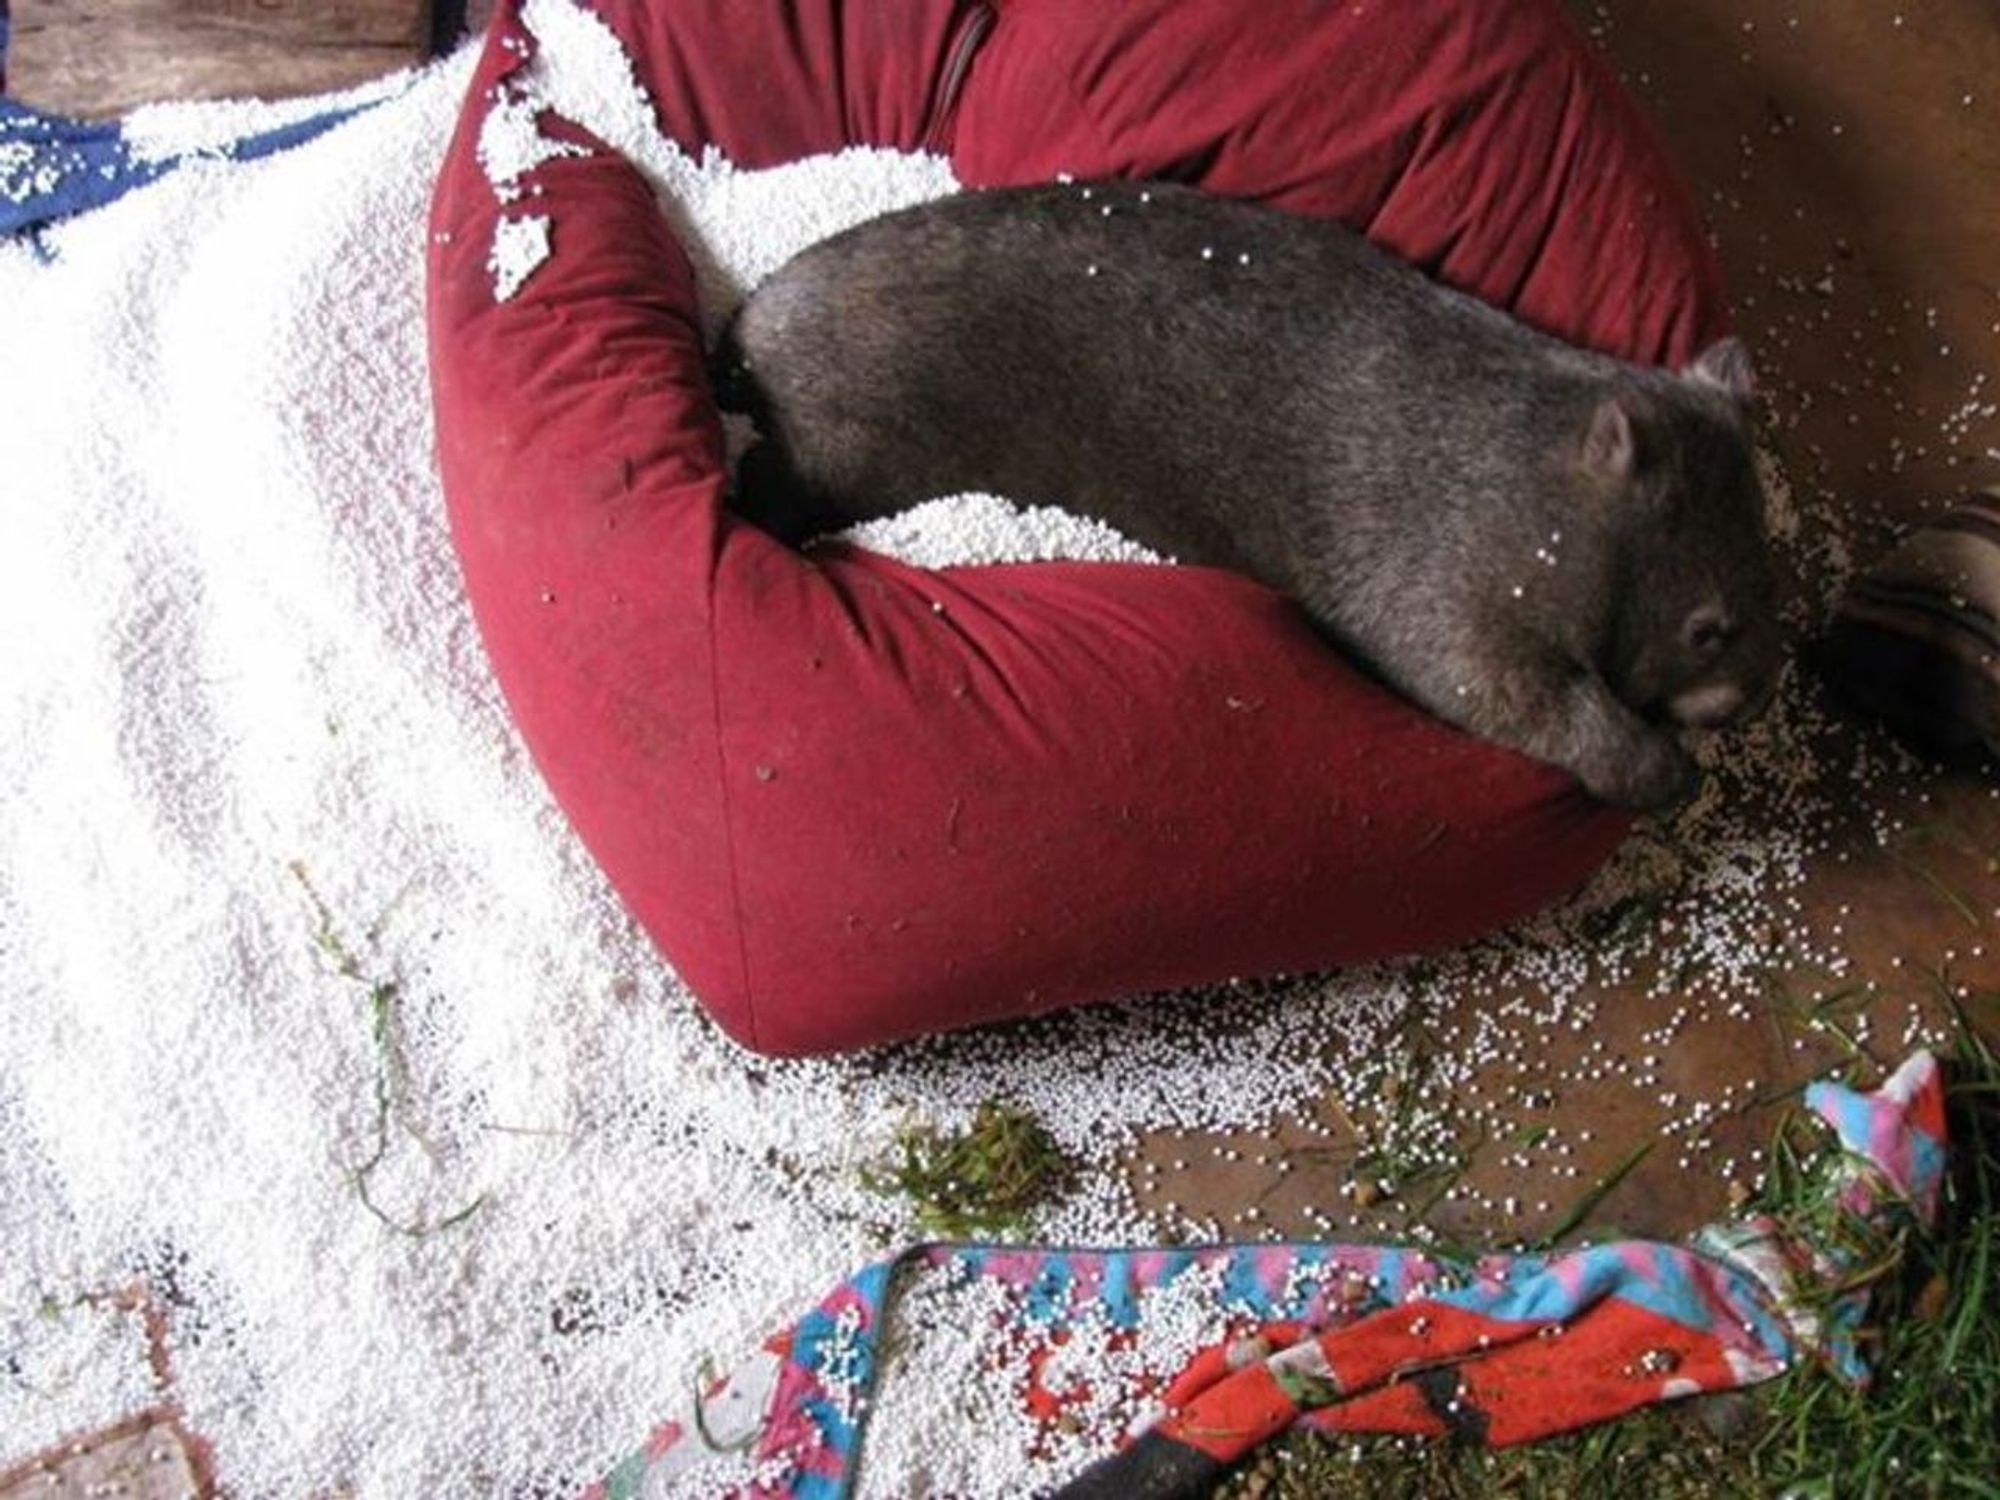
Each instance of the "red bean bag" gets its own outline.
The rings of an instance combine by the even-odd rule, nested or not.
[[[1332,654],[1279,595],[1220,570],[1043,563],[927,571],[854,550],[798,556],[726,513],[723,445],[706,380],[689,264],[639,176],[624,160],[560,121],[543,128],[594,148],[535,167],[533,209],[553,220],[553,255],[501,303],[485,263],[502,205],[475,158],[489,92],[534,46],[509,3],[492,28],[433,201],[429,313],[439,453],[454,536],[484,642],[521,731],[559,801],[629,907],[719,1023],[745,1045],[768,1053],[823,1053],[1120,995],[1444,948],[1511,921],[1577,885],[1627,828],[1558,771],[1466,737],[1413,709]],[[856,143],[947,153],[968,186],[1111,174],[1170,178],[1353,224],[1432,272],[1571,340],[1641,361],[1680,362],[1726,330],[1717,273],[1682,190],[1638,114],[1552,0],[1127,0],[853,0],[599,0],[674,140],[758,168]]]

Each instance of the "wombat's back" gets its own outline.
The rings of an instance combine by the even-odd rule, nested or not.
[[[1566,347],[1392,262],[1346,230],[1185,191],[1127,183],[970,194],[879,219],[804,253],[749,300],[736,332],[766,443],[746,458],[739,506],[786,533],[875,515],[951,491],[980,490],[1082,510],[1179,559],[1238,568],[1294,595],[1330,637],[1431,710],[1478,733],[1573,769],[1592,791],[1635,807],[1682,795],[1695,774],[1672,725],[1716,723],[1762,701],[1779,659],[1748,432],[1748,363],[1732,340],[1713,347],[1683,373],[1644,370]]]
[[[1505,441],[1493,432],[1552,369],[1593,363],[1390,260],[1350,231],[1184,189],[1152,184],[1091,184],[980,191],[891,214],[810,247],[766,282],[741,310],[722,363],[744,365],[746,402],[789,461],[792,479],[830,521],[885,513],[936,495],[975,488],[1088,511],[1183,559],[1246,568],[1282,585],[1286,573],[1272,517],[1337,481],[1359,514],[1377,483],[1406,510],[1427,459]],[[1454,445],[1439,419],[1473,428]]]

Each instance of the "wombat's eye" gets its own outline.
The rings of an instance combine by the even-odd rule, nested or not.
[[[1736,637],[1737,629],[1734,621],[1720,609],[1710,607],[1696,610],[1688,619],[1685,628],[1685,638],[1690,649],[1702,656],[1713,656],[1725,648]]]

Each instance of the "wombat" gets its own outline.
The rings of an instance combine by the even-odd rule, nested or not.
[[[983,491],[1086,513],[1179,560],[1239,569],[1295,596],[1332,641],[1433,713],[1469,731],[1570,770],[1595,797],[1640,809],[1672,804],[1692,791],[1697,772],[1677,730],[1717,726],[1756,711],[1775,679],[1781,652],[1752,450],[1750,362],[1735,339],[1717,343],[1681,372],[1635,366],[1566,346],[1395,261],[1348,229],[1164,184],[1094,182],[972,192],[884,216],[807,248],[754,292],[726,331],[715,364],[719,400],[752,413],[762,439],[743,460],[735,505],[747,518],[791,539],[956,492]]]

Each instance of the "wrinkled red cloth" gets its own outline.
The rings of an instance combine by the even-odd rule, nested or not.
[[[1052,564],[925,571],[854,551],[799,557],[722,510],[726,475],[685,258],[634,169],[602,147],[533,170],[555,250],[512,299],[496,303],[486,261],[500,205],[474,154],[490,91],[535,43],[503,2],[435,192],[428,309],[439,450],[454,536],[485,644],[522,734],[560,803],[624,900],[720,1024],[745,1045],[775,1054],[832,1051],[1121,995],[1447,947],[1511,921],[1575,886],[1628,826],[1559,773],[1432,721],[1333,655],[1280,596],[1214,569]],[[1716,269],[1682,190],[1636,111],[1551,0],[1266,0],[1019,0],[992,8],[953,0],[684,0],[671,6],[600,0],[674,140],[757,168],[855,143],[946,152],[968,185],[1119,174],[1165,177],[1352,223],[1428,270],[1566,338],[1639,361],[1680,362],[1726,329]]]

